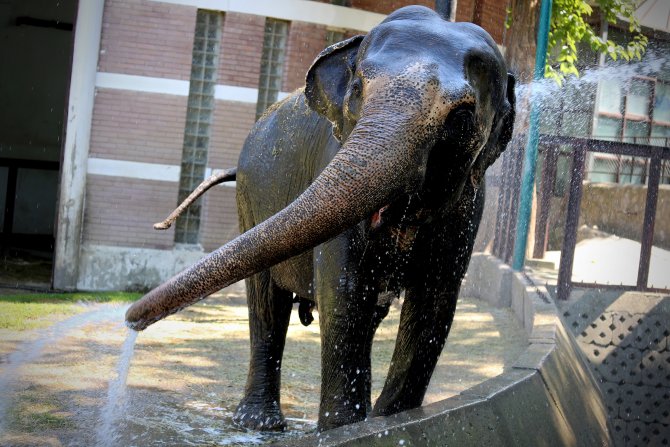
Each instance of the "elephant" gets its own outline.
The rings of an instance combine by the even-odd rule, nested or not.
[[[420,406],[453,321],[460,285],[467,269],[484,204],[484,174],[510,141],[515,116],[514,81],[494,40],[475,24],[448,22],[428,7],[410,6],[396,10],[367,34],[355,36],[322,50],[307,72],[305,86],[269,108],[254,126],[244,144],[236,171],[226,172],[225,179],[235,178],[241,235],[145,295],[128,309],[125,321],[137,331],[233,283],[246,278],[249,313],[251,356],[244,396],[233,417],[241,426],[261,430],[282,430],[286,424],[280,408],[281,361],[291,309],[299,301],[301,321],[308,324],[314,307],[319,311],[322,359],[319,431]],[[377,327],[388,312],[391,301],[403,291],[404,295],[395,349],[383,389],[373,407],[370,394],[371,345]]]

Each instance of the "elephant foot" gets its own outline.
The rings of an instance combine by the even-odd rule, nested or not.
[[[250,403],[243,400],[238,406],[233,416],[233,422],[237,425],[247,429],[259,431],[284,431],[286,428],[286,422],[277,402],[265,403]]]

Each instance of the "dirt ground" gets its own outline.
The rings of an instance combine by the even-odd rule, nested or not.
[[[290,426],[286,434],[263,435],[238,429],[231,424],[232,413],[243,391],[249,354],[246,304],[242,289],[234,287],[152,326],[138,336],[127,381],[126,406],[117,420],[105,421],[100,412],[106,401],[109,383],[117,376],[117,361],[128,330],[122,325],[124,308],[112,305],[85,306],[77,316],[63,320],[44,330],[13,332],[0,330],[0,446],[181,445],[241,445],[260,444],[299,435],[314,429],[318,406],[320,382],[320,345],[317,319],[310,327],[301,326],[296,310],[292,316],[283,364],[282,407]],[[424,404],[444,399],[502,372],[527,347],[527,338],[509,309],[497,309],[475,299],[461,299],[453,328],[434,375]],[[373,399],[380,393],[394,344],[401,306],[397,302],[378,331],[373,349]],[[112,424],[115,439],[100,439],[99,428],[106,422]]]
[[[44,254],[38,255],[10,250],[11,251],[0,253],[0,286],[17,287],[21,286],[30,289],[48,289],[52,272],[52,262],[50,256]]]

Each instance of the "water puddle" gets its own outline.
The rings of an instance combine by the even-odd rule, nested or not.
[[[198,382],[197,365],[190,365],[175,375],[147,372],[146,351],[136,366],[132,367],[139,334],[123,325],[126,305],[82,304],[85,308],[82,313],[56,323],[47,328],[24,334],[24,341],[19,343],[13,352],[3,353],[0,365],[0,425],[0,445],[33,446],[41,445],[94,446],[103,447],[157,445],[216,445],[227,446],[260,445],[298,437],[317,428],[315,421],[287,418],[288,430],[283,433],[259,433],[235,427],[232,419],[234,406],[225,395],[226,389],[201,386],[181,388],[193,380]],[[165,346],[168,352],[154,353],[153,361],[159,362],[182,357]],[[146,333],[139,345],[142,351],[155,342],[154,336]]]
[[[59,322],[47,328],[37,331],[36,337],[32,340],[21,343],[16,350],[6,356],[0,369],[0,396],[4,396],[0,401],[0,434],[5,431],[7,420],[7,411],[11,404],[14,387],[20,375],[22,368],[36,361],[50,346],[58,344],[68,333],[82,326],[99,322],[105,320],[121,318],[126,308],[119,306],[105,306],[85,304],[81,304],[84,308],[91,309]]]

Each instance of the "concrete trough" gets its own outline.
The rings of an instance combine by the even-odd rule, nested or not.
[[[515,272],[492,256],[474,253],[463,290],[464,294],[486,300],[499,306],[510,306],[529,335],[529,345],[516,362],[501,375],[486,381],[448,399],[388,417],[371,418],[362,422],[298,439],[290,444],[297,446],[453,446],[476,445],[509,446],[612,446],[609,421],[600,390],[574,338],[563,326],[555,306],[544,287],[534,285],[523,273]]]

